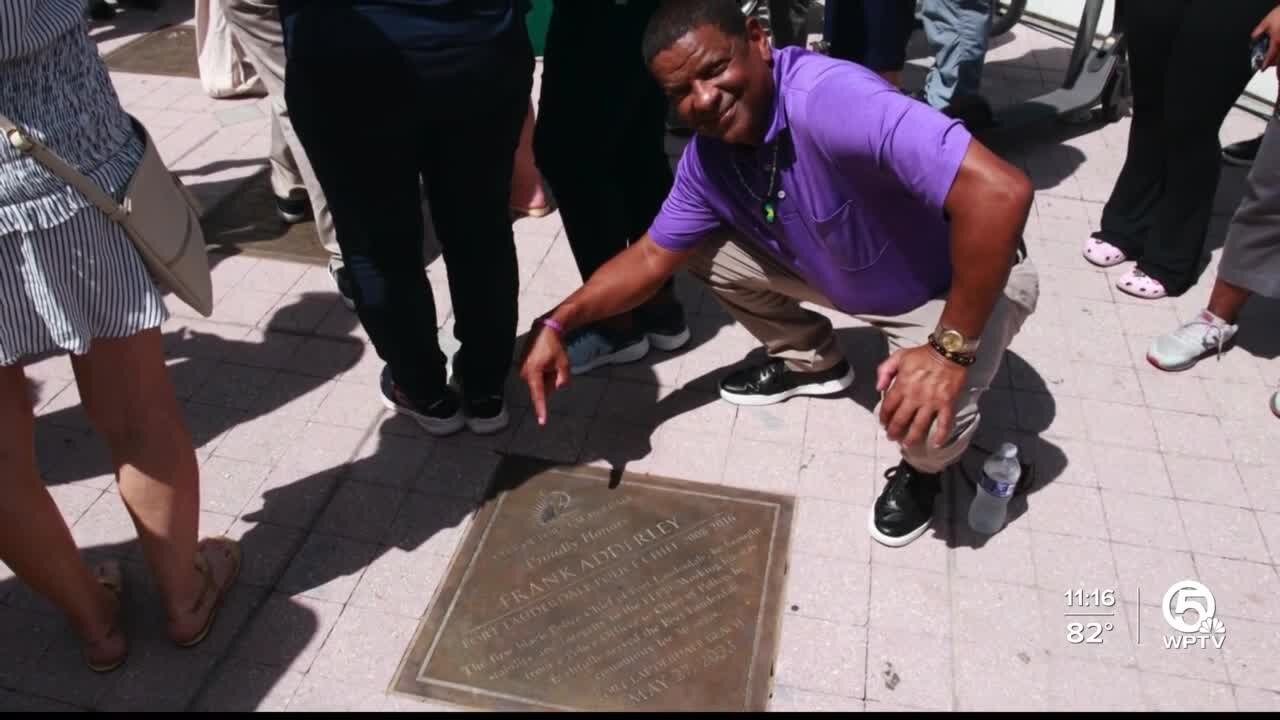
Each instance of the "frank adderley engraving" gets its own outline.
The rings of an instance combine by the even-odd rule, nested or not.
[[[509,457],[500,471],[498,492],[478,513],[394,680],[394,691],[495,708],[635,710],[682,709],[763,710],[768,701],[793,504],[788,497],[640,476],[628,477],[611,489],[606,473],[590,468],[553,469]]]

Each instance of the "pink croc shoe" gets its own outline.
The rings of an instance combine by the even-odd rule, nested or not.
[[[1097,266],[1106,268],[1125,262],[1127,258],[1123,251],[1108,242],[1090,237],[1085,243],[1082,254],[1088,261]]]
[[[1144,299],[1159,299],[1167,296],[1167,292],[1163,284],[1147,275],[1136,268],[1133,268],[1118,279],[1116,287],[1127,294]]]

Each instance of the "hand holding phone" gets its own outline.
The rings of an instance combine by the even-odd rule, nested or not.
[[[1280,4],[1257,25],[1251,33],[1251,56],[1252,66],[1255,72],[1263,70],[1276,64],[1278,55],[1280,55]]]
[[[1251,49],[1251,66],[1254,72],[1258,72],[1264,69],[1267,65],[1266,61],[1270,44],[1268,35],[1264,33],[1253,41]]]

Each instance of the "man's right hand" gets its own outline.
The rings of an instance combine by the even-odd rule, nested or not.
[[[539,425],[546,424],[546,395],[568,383],[571,377],[570,365],[559,332],[565,332],[632,310],[653,296],[695,250],[669,251],[659,245],[646,234],[594,272],[585,284],[556,307],[558,324],[549,327],[540,322],[533,326],[522,357],[520,375],[529,387],[531,399]]]
[[[521,366],[520,376],[528,386],[533,407],[539,425],[546,425],[546,398],[549,392],[561,388],[569,382],[571,376],[569,362],[560,337],[554,330],[540,324],[535,326],[533,333],[526,345]]]

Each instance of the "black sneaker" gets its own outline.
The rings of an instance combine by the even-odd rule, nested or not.
[[[341,263],[331,259],[329,263],[328,269],[331,276],[334,281],[342,301],[347,308],[354,311],[355,307],[354,298],[354,292],[350,276],[349,270]]]
[[[90,0],[87,9],[87,13],[90,19],[97,21],[105,21],[113,19],[117,12],[116,8],[108,3],[104,0]]]
[[[509,425],[509,416],[503,395],[499,394],[482,394],[474,396],[468,395],[462,388],[461,372],[458,353],[454,355],[451,365],[453,369],[448,381],[449,386],[463,398],[463,412],[466,418],[466,425],[476,435],[490,435],[499,433]]]
[[[636,324],[644,330],[651,347],[670,352],[683,347],[690,339],[691,335],[682,306],[678,303],[665,303],[640,306],[633,313]]]
[[[977,95],[969,96],[955,97],[947,107],[941,108],[941,112],[951,118],[960,120],[972,131],[988,129],[995,125],[995,115],[990,103],[984,98]]]
[[[1263,139],[1261,135],[1253,139],[1239,142],[1223,147],[1222,156],[1224,162],[1230,165],[1242,167],[1249,167],[1253,164]]]
[[[729,375],[720,382],[720,393],[722,398],[737,405],[758,406],[780,403],[796,395],[824,396],[839,393],[853,384],[854,371],[845,359],[828,370],[808,373],[790,370],[782,360],[772,360],[760,365],[743,369]]]
[[[501,395],[492,395],[479,398],[468,397],[464,402],[467,427],[474,433],[478,435],[490,435],[498,433],[505,429],[509,424],[509,416],[504,399]]]
[[[873,539],[888,547],[902,547],[917,539],[927,530],[933,517],[935,502],[941,488],[939,474],[928,474],[917,471],[904,460],[897,466],[886,471],[885,476],[888,481],[870,513],[868,520],[868,529]]]
[[[296,224],[312,218],[312,209],[309,197],[305,190],[298,188],[291,191],[288,197],[275,197],[277,216],[286,224]]]
[[[466,424],[456,395],[452,388],[446,387],[441,397],[427,404],[421,404],[412,400],[393,380],[388,366],[384,366],[381,374],[380,389],[384,405],[389,409],[412,418],[430,434],[437,436],[447,436],[461,430]]]

